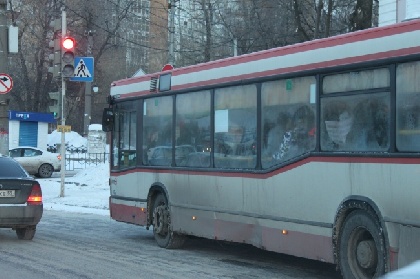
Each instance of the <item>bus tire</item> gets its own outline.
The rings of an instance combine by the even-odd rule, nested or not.
[[[344,279],[359,279],[376,278],[384,274],[386,270],[386,260],[387,262],[384,234],[379,222],[375,215],[369,211],[361,210],[355,210],[347,216],[341,229],[339,240],[339,264],[342,275]]]
[[[156,197],[156,198],[153,204],[153,233],[155,240],[160,247],[168,249],[175,249],[179,248],[184,244],[185,240],[185,236],[177,234],[172,231],[170,210],[168,204],[167,198],[160,192]]]

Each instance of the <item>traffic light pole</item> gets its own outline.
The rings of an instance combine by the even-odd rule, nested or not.
[[[65,150],[66,152],[65,145],[65,133],[63,128],[61,131],[61,178],[60,197],[64,197],[65,193]],[[65,109],[64,111],[65,105],[66,81],[62,73],[61,78],[61,88],[62,92],[61,96],[62,100],[61,113],[61,124],[64,128],[65,124]],[[62,11],[62,37],[63,39],[66,35],[67,30],[66,21],[66,13],[64,9]]]
[[[6,14],[7,10],[7,0],[0,0],[0,73],[8,73],[8,64],[7,33],[7,18]],[[7,106],[9,97],[8,94],[0,94],[0,154],[7,155],[9,148],[9,132],[8,111],[9,107]]]
[[[168,64],[173,65],[175,65],[174,44],[175,23],[175,4],[176,0],[173,0],[169,2],[170,13],[170,17],[169,36],[169,55]]]

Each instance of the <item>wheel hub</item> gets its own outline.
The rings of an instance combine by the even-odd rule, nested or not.
[[[357,246],[357,260],[361,267],[367,269],[371,268],[376,266],[377,262],[377,252],[375,246],[375,242],[372,240],[362,240]]]
[[[168,229],[168,212],[166,208],[166,206],[162,205],[156,207],[153,213],[153,225],[155,232],[159,234],[164,235],[167,233]]]

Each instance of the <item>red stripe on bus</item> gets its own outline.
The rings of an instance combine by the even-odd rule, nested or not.
[[[189,170],[165,169],[142,168],[138,168],[120,172],[111,172],[111,176],[116,176],[114,177],[141,172],[180,174],[208,176],[233,177],[251,178],[258,179],[264,179],[292,170],[305,164],[321,162],[324,163],[356,163],[379,164],[420,164],[420,158],[387,158],[379,157],[375,158],[369,157],[309,157],[299,161],[285,166],[268,173],[233,172],[228,171],[224,171],[220,169],[214,169],[205,171]]]
[[[371,54],[367,55],[333,60],[329,61],[286,68],[278,68],[278,69],[235,76],[230,76],[218,79],[207,80],[205,81],[193,83],[188,83],[176,86],[172,86],[172,90],[178,90],[201,86],[205,86],[236,81],[282,74],[289,73],[294,73],[299,71],[312,70],[331,67],[363,62],[376,61],[382,59],[403,56],[420,53],[420,47],[413,47],[400,50]],[[120,99],[145,95],[149,95],[151,93],[147,90],[143,90],[121,95]]]
[[[407,49],[391,51],[384,53],[378,53],[362,56],[346,58],[311,64],[305,65],[301,65],[293,67],[285,68],[280,68],[273,70],[261,72],[256,72],[248,74],[237,76],[231,76],[219,79],[208,80],[206,81],[194,83],[184,84],[176,86],[172,86],[172,90],[177,90],[201,86],[211,85],[255,78],[265,77],[282,74],[289,73],[293,73],[301,71],[318,69],[351,64],[356,63],[374,61],[380,60],[380,59],[396,57],[420,53],[420,47],[416,47]]]

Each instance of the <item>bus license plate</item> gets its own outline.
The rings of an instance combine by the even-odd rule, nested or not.
[[[15,197],[15,190],[0,190],[0,198]]]

